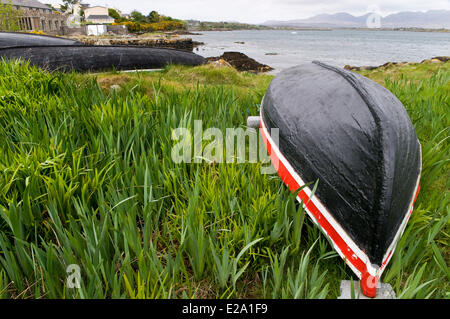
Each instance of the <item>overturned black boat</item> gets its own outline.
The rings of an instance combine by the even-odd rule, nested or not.
[[[82,43],[78,41],[64,38],[44,35],[26,33],[14,32],[0,32],[0,48],[6,48],[15,47],[22,46],[20,47],[29,46],[39,46],[56,45],[63,46],[82,45]]]
[[[299,191],[297,199],[302,202],[307,212],[331,240],[335,248],[361,280],[361,289],[366,296],[375,297],[378,280],[392,255],[397,243],[405,228],[413,208],[413,204],[418,193],[421,168],[421,148],[411,121],[403,105],[391,92],[374,82],[358,74],[318,62],[314,62],[286,70],[274,78],[262,102],[260,130],[273,163],[283,181],[293,192],[310,182],[318,181],[318,187],[314,195],[308,186]],[[279,141],[271,135],[272,130],[278,128]]]
[[[73,71],[77,71],[81,72],[86,71],[129,70],[155,69],[162,68],[169,64],[177,64],[193,66],[199,65],[204,63],[204,58],[194,53],[179,50],[162,48],[135,47],[115,46],[33,46],[31,47],[19,47],[0,49],[0,58],[7,60],[23,60],[28,61],[33,65],[49,71],[60,71],[64,72]]]

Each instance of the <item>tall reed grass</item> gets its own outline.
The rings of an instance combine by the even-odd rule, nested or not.
[[[171,129],[182,126],[193,128],[194,119],[202,119],[204,127],[243,127],[247,117],[258,113],[259,105],[271,77],[238,73],[231,69],[217,70],[207,66],[192,68],[172,66],[159,73],[130,75],[109,74],[96,77],[88,75],[45,73],[24,64],[1,62],[0,67],[0,298],[334,298],[338,296],[340,280],[355,278],[327,240],[308,218],[278,177],[260,174],[261,164],[174,164],[171,159]],[[416,85],[404,78],[394,81],[386,80],[386,86],[403,101],[411,116],[423,146],[424,164],[421,193],[411,220],[383,279],[392,284],[398,296],[405,298],[444,298],[449,297],[449,177],[449,72],[437,72]],[[66,268],[72,264],[80,265],[81,273],[81,289],[68,289]],[[116,79],[121,89],[111,88],[108,78]]]

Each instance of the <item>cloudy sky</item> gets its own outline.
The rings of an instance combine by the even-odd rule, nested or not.
[[[124,13],[128,13],[135,9],[146,14],[154,9],[162,14],[182,19],[193,19],[207,21],[235,21],[253,23],[261,23],[267,20],[285,20],[306,18],[321,13],[329,13],[346,12],[356,15],[361,15],[367,13],[369,8],[376,6],[380,9],[382,15],[403,11],[423,11],[439,9],[450,10],[450,0],[344,0],[340,1],[334,0],[83,0],[83,3],[88,3],[92,5],[99,5],[118,8]],[[40,2],[56,4],[61,3],[61,0],[42,0]]]

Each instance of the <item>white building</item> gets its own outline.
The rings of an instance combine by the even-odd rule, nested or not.
[[[93,7],[89,7],[84,9],[84,14],[86,23],[101,24],[110,24],[115,22],[114,18],[110,17],[108,12],[108,8],[106,7],[99,6],[95,6]]]

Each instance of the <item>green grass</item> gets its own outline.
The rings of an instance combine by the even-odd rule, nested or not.
[[[327,239],[309,219],[277,176],[260,175],[261,164],[174,164],[171,159],[171,130],[180,126],[193,127],[194,119],[203,119],[203,127],[244,127],[247,116],[257,114],[260,103],[272,76],[249,74],[206,66],[192,68],[173,66],[156,73],[91,75],[44,73],[23,64],[0,62],[0,298],[337,298],[341,279],[357,279],[334,251]],[[410,113],[423,147],[424,159],[422,190],[410,222],[395,254],[382,279],[392,284],[398,296],[405,298],[449,298],[449,148],[449,69],[437,65],[419,77],[413,71],[393,79],[387,78],[383,83],[401,99]],[[75,263],[81,267],[81,289],[68,289],[66,267]]]

